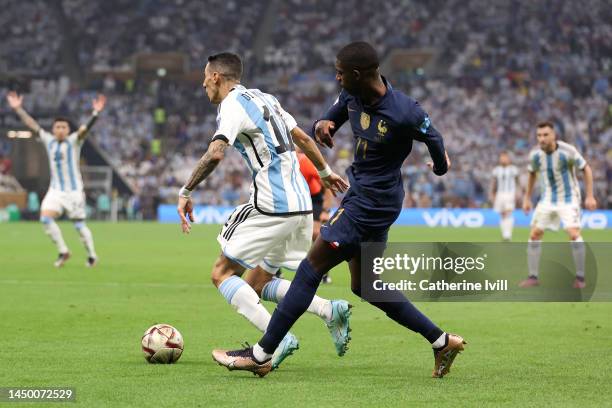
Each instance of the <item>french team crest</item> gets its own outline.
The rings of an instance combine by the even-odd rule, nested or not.
[[[383,136],[387,133],[388,129],[386,124],[384,120],[381,119],[378,124],[377,128],[379,135]]]
[[[366,130],[370,125],[370,117],[368,113],[362,112],[360,118],[360,123],[363,130]]]

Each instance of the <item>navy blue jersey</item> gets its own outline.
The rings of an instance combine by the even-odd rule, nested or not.
[[[355,222],[367,227],[387,228],[393,223],[400,213],[404,196],[404,192],[400,168],[412,149],[413,139],[425,143],[433,160],[435,174],[440,175],[445,174],[447,170],[443,140],[441,135],[432,125],[429,117],[416,101],[399,91],[394,90],[390,84],[383,78],[387,90],[384,96],[371,105],[366,105],[358,98],[343,90],[336,101],[320,119],[334,121],[336,131],[348,120],[352,128],[354,140],[354,161],[347,171],[348,178],[351,186],[342,203],[345,213]]]

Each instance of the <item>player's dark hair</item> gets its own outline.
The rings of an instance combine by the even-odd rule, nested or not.
[[[57,122],[65,122],[67,123],[69,128],[69,132],[73,130],[74,128],[73,124],[68,118],[59,116],[53,119],[53,125]]]
[[[378,68],[379,64],[379,60],[377,52],[369,43],[362,41],[353,42],[345,46],[337,53],[336,57],[339,62],[347,68],[362,71],[370,70]]]
[[[554,125],[551,121],[546,120],[544,121],[540,121],[537,125],[538,130],[540,128],[548,127],[554,130]]]
[[[235,54],[227,52],[216,54],[208,57],[208,62],[212,68],[229,79],[240,81],[243,71],[243,67],[242,62],[239,56]]]

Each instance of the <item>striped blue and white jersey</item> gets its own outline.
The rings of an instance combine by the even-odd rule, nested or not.
[[[519,171],[517,167],[513,165],[509,165],[505,166],[499,165],[494,168],[492,175],[496,180],[496,193],[509,194],[515,194],[516,190],[516,179],[519,174]]]
[[[308,186],[300,171],[298,159],[293,146],[290,131],[298,125],[293,117],[283,109],[275,97],[255,89],[248,89],[238,84],[229,93],[218,107],[217,128],[212,140],[221,139],[233,145],[242,155],[252,173],[253,180],[250,200],[258,211],[267,215],[280,215],[303,214],[312,212],[312,204]]]
[[[50,189],[64,192],[83,191],[83,183],[79,167],[80,154],[82,143],[78,137],[77,132],[73,132],[64,140],[60,142],[50,133],[41,128],[39,132],[40,137],[46,149],[50,167]]]
[[[576,168],[582,170],[587,164],[585,160],[575,147],[567,143],[561,141],[557,141],[557,149],[553,152],[549,154],[539,148],[534,149],[530,154],[528,168],[529,172],[535,172],[539,173],[541,192],[541,197],[539,201],[554,205],[561,204],[567,204],[580,205],[581,199],[579,186],[576,174]]]

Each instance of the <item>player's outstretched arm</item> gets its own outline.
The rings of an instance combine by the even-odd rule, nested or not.
[[[348,183],[339,176],[333,172],[332,172],[315,143],[313,141],[302,129],[297,126],[291,130],[291,135],[294,142],[314,164],[325,187],[329,189],[334,195],[345,192],[349,187]]]
[[[184,233],[189,233],[191,228],[189,221],[193,222],[193,205],[191,197],[191,193],[195,187],[208,177],[221,161],[224,158],[225,150],[229,144],[225,140],[218,139],[211,142],[206,152],[198,162],[196,167],[184,186],[180,189],[177,210],[181,220],[181,226]]]
[[[583,169],[585,189],[585,208],[588,210],[594,210],[597,208],[597,204],[596,200],[594,196],[593,185],[593,175],[591,167],[587,164]]]
[[[531,198],[536,179],[536,173],[530,171],[528,176],[527,187],[526,185],[525,195],[523,201],[523,210],[527,215],[531,211],[532,207],[532,203]]]
[[[40,129],[40,125],[23,109],[23,96],[16,93],[16,92],[12,91],[8,93],[7,98],[9,105],[16,113],[25,125],[31,130],[38,135]]]
[[[77,132],[79,140],[83,140],[87,133],[95,123],[97,119],[100,112],[104,109],[106,102],[106,97],[103,95],[98,95],[92,102],[92,109],[93,107],[92,115],[86,124],[80,126]]]

